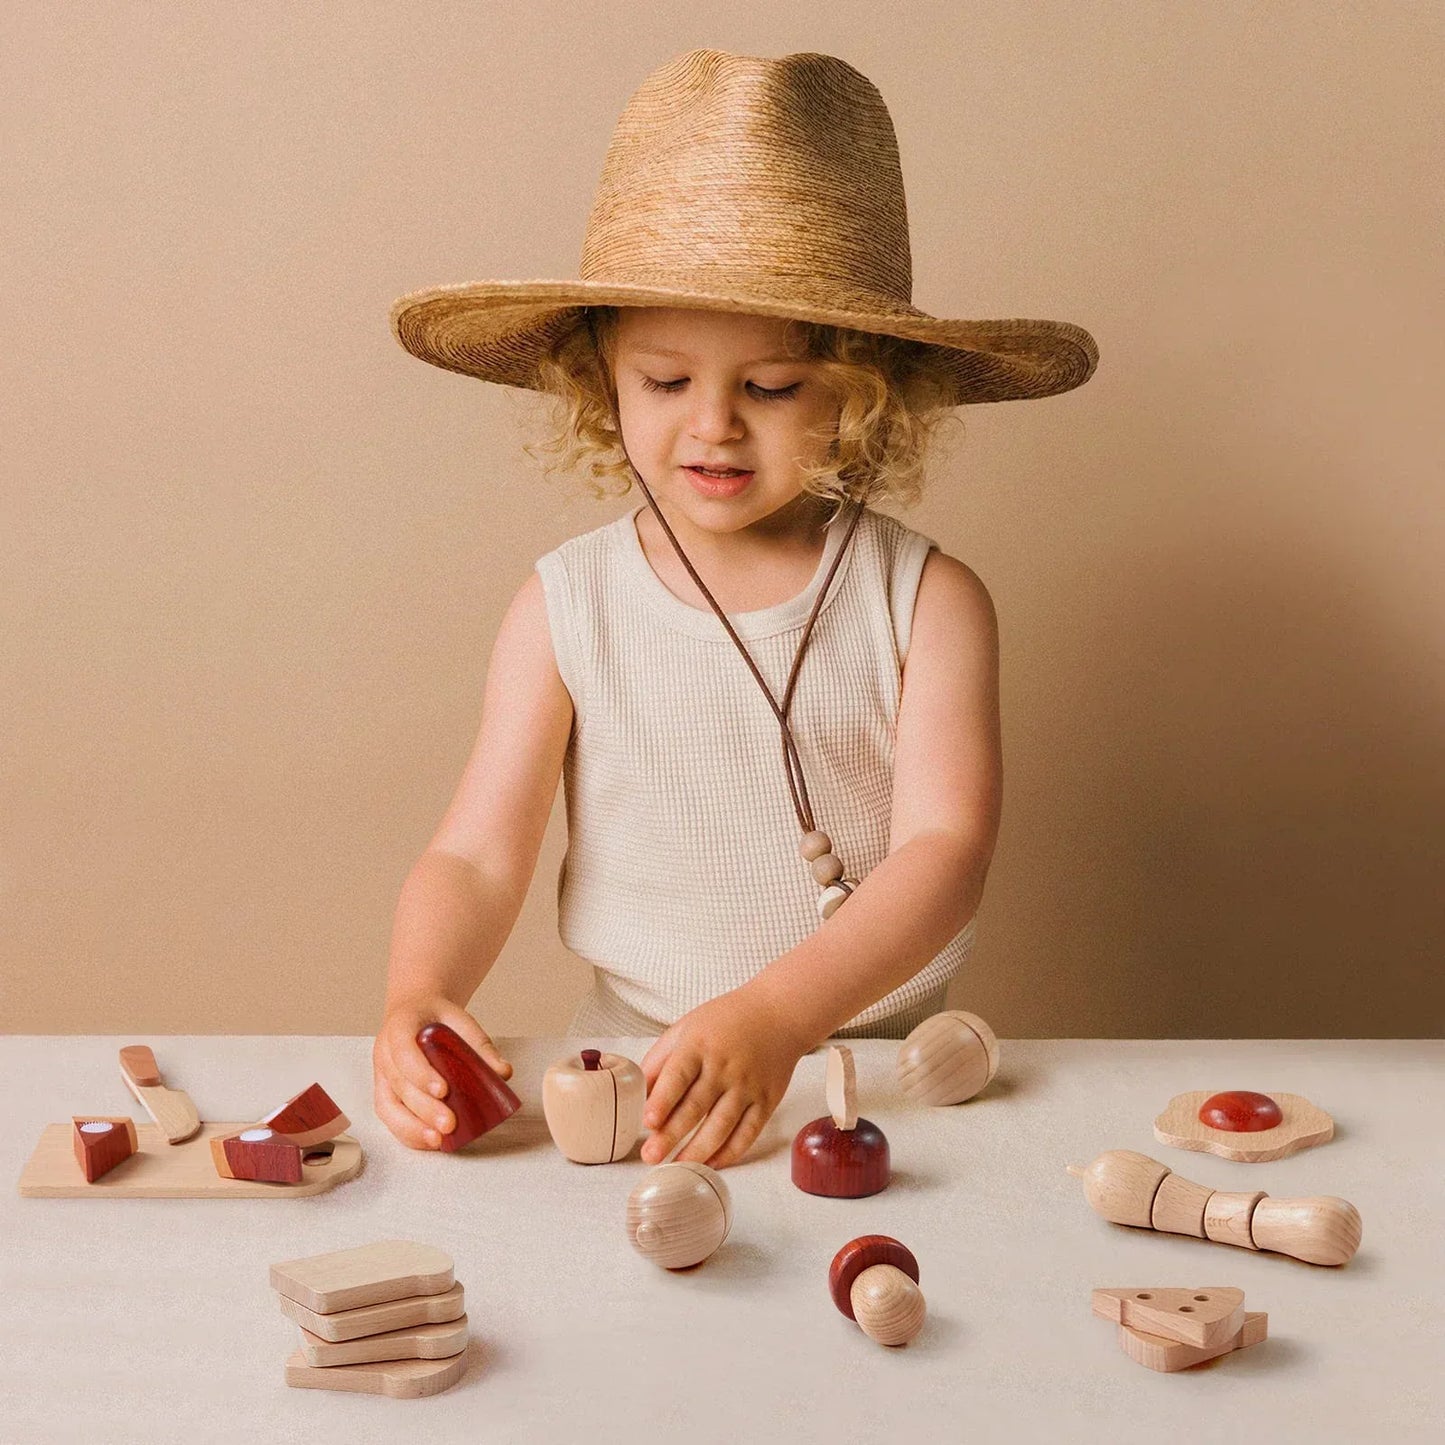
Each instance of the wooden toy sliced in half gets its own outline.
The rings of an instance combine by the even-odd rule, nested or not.
[[[549,1066],[543,1080],[543,1113],[555,1144],[568,1159],[581,1164],[609,1163],[627,1158],[642,1131],[646,1092],[645,1078],[637,1064],[623,1056],[594,1049],[584,1049]]]
[[[185,1092],[167,1087],[164,1083],[151,1048],[145,1045],[124,1046],[119,1053],[121,1073],[125,1083],[171,1144],[181,1143],[193,1137],[200,1131],[201,1121],[194,1103]]]
[[[1068,1164],[1067,1171],[1082,1180],[1087,1201],[1098,1214],[1114,1223],[1197,1237],[1253,1249],[1283,1253],[1315,1264],[1338,1267],[1353,1257],[1361,1240],[1362,1223],[1356,1207],[1340,1197],[1322,1196],[1300,1199],[1272,1199],[1262,1191],[1232,1193],[1217,1191],[1178,1176],[1160,1162],[1133,1150],[1112,1150],[1100,1155],[1085,1168]]]
[[[889,1143],[879,1127],[857,1114],[856,1077],[851,1049],[836,1044],[828,1049],[825,1091],[831,1114],[809,1122],[794,1137],[791,1154],[792,1181],[798,1189],[812,1194],[837,1198],[865,1197],[884,1190],[890,1179]]]

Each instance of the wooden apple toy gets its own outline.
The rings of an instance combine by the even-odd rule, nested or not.
[[[555,1144],[568,1159],[581,1164],[607,1163],[627,1158],[641,1132],[646,1095],[646,1082],[639,1065],[624,1056],[588,1048],[549,1067],[543,1081],[543,1113]]]
[[[836,1306],[847,1318],[855,1320],[867,1335],[886,1346],[906,1345],[921,1330],[927,1307],[918,1285],[920,1274],[914,1254],[897,1239],[882,1235],[861,1236],[844,1245],[833,1258],[829,1273],[829,1291]]]
[[[875,1194],[887,1186],[890,1176],[889,1146],[879,1127],[857,1115],[855,1066],[850,1048],[834,1045],[829,1048],[826,1077],[826,1094],[831,1113],[807,1123],[796,1135],[792,1147],[792,1181],[801,1191],[834,1198],[856,1198]]]
[[[451,1028],[438,1021],[423,1026],[415,1039],[428,1061],[447,1082],[448,1088],[444,1101],[456,1116],[456,1126],[451,1133],[440,1135],[443,1152],[455,1152],[509,1118],[521,1105],[521,1100],[489,1065]]]

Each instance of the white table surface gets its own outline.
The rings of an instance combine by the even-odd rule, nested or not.
[[[23,1037],[0,1039],[10,1116],[3,1143],[9,1188],[0,1207],[0,1441],[11,1442],[375,1441],[806,1441],[1388,1441],[1445,1439],[1445,1244],[1445,1041],[1002,1041],[1000,1074],[975,1101],[942,1110],[909,1104],[893,1083],[897,1042],[853,1039],[861,1111],[888,1135],[894,1171],[890,1187],[867,1200],[829,1200],[800,1193],[790,1182],[790,1138],[824,1111],[822,1049],[800,1060],[790,1091],[746,1162],[723,1171],[735,1204],[729,1240],[698,1270],[671,1274],[635,1255],[624,1234],[625,1197],[648,1169],[637,1157],[609,1166],[575,1166],[553,1147],[539,1106],[542,1073],[580,1040],[502,1039],[525,1109],[461,1154],[417,1153],[400,1146],[371,1112],[370,1039],[353,1037]],[[145,1117],[119,1079],[117,1049],[148,1041],[168,1082],[189,1092],[206,1120],[250,1119],[318,1080],[346,1111],[368,1157],[359,1178],[315,1198],[266,1200],[31,1199],[18,1195],[18,1177],[44,1126],[89,1111]],[[268,1285],[269,1263],[389,1237],[421,1239],[450,1251],[465,1289],[474,1344],[464,1380],[436,1397],[408,1401],[287,1388],[281,1366],[298,1341]],[[1343,1268],[1110,1224],[1094,1214],[1066,1167],[1113,1148],[1139,1149],[1201,1184],[1286,1197],[1341,1194],[1361,1210],[1364,1242]],[[1130,1361],[1088,1303],[1094,1286],[1237,1286],[1270,1319],[1265,1343],[1186,1372],[1160,1375]],[[1252,1166],[1158,1144],[1151,1120],[1175,1092],[1232,1088],[1302,1093],[1335,1116],[1335,1140],[1286,1159]],[[834,1310],[826,1290],[829,1260],[849,1238],[874,1231],[898,1236],[917,1256],[929,1315],[920,1336],[904,1349],[882,1348]],[[640,1061],[651,1040],[591,1040]]]

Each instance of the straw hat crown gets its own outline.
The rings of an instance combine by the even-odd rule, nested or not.
[[[403,295],[391,305],[391,329],[407,351],[432,364],[503,385],[539,389],[538,361],[584,306],[655,306],[727,311],[817,322],[917,341],[943,375],[955,403],[1044,397],[1086,382],[1097,364],[1098,348],[1087,331],[1068,322],[1027,319],[947,320],[914,308],[908,216],[894,125],[878,89],[854,67],[831,55],[801,52],[774,59],[697,48],[669,60],[647,77],[630,98],[614,129],[585,230],[578,280],[496,280],[432,288]]]

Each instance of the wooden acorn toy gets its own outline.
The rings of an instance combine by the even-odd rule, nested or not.
[[[916,1102],[934,1107],[962,1103],[979,1093],[995,1075],[999,1058],[998,1042],[990,1026],[979,1016],[960,1010],[949,1010],[932,1015],[917,1026],[901,1044],[897,1061],[897,1077],[903,1093]]]
[[[826,1096],[832,1114],[811,1121],[800,1130],[792,1143],[792,1182],[803,1192],[835,1198],[854,1198],[872,1195],[887,1187],[890,1177],[889,1145],[878,1126],[857,1115],[855,1069],[851,1048],[830,1045],[826,1068]]]
[[[733,1219],[730,1191],[719,1173],[702,1162],[676,1161],[655,1166],[629,1194],[626,1209],[626,1228],[633,1247],[645,1257],[667,1269],[684,1269],[707,1259],[726,1239]]]
[[[456,1125],[452,1132],[440,1135],[442,1152],[455,1152],[503,1122],[521,1107],[521,1100],[489,1065],[451,1028],[439,1022],[426,1024],[418,1033],[415,1040],[428,1061],[447,1082],[448,1088],[444,1101],[455,1115]]]
[[[1346,1263],[1357,1251],[1363,1227],[1356,1207],[1340,1197],[1322,1196],[1300,1199],[1273,1199],[1262,1191],[1224,1193],[1182,1178],[1157,1160],[1132,1150],[1111,1150],[1100,1155],[1084,1169],[1068,1164],[1067,1171],[1083,1180],[1086,1199],[1098,1214],[1116,1223],[1208,1239],[1252,1249],[1282,1253],[1314,1264],[1337,1266]]]
[[[543,1081],[543,1112],[554,1142],[567,1158],[581,1164],[609,1163],[626,1158],[641,1133],[647,1086],[639,1065],[623,1056],[588,1048],[549,1067]]]
[[[847,1317],[856,1321],[866,1334],[886,1346],[906,1345],[920,1332],[926,1313],[926,1304],[918,1285],[920,1274],[914,1254],[898,1240],[885,1235],[867,1235],[853,1239],[838,1251],[829,1268],[829,1290],[835,1306]]]

